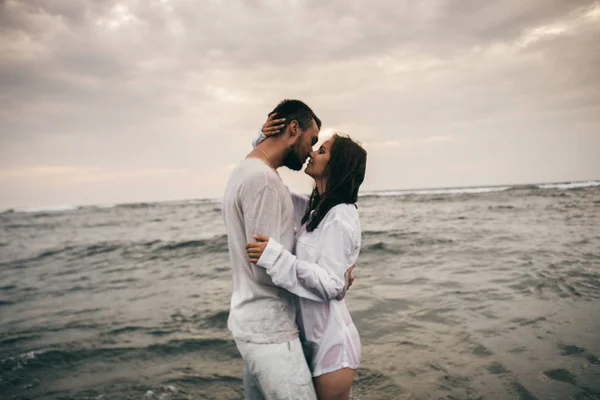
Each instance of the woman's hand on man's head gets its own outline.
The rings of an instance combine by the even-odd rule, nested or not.
[[[275,119],[276,113],[272,113],[267,120],[263,125],[261,130],[264,135],[268,137],[278,134],[285,125],[284,123],[286,119],[284,118]]]

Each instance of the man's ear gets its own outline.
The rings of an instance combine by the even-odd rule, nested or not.
[[[301,133],[300,127],[297,120],[293,120],[288,124],[290,134],[293,138],[294,137]]]

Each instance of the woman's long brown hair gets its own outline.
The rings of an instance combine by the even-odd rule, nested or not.
[[[302,220],[303,224],[308,222],[306,231],[311,232],[318,226],[330,209],[339,204],[355,204],[358,198],[358,191],[365,177],[367,153],[365,149],[358,143],[348,137],[335,134],[333,143],[330,150],[330,159],[324,171],[327,177],[327,184],[323,194],[319,195],[316,184],[311,195],[308,209]]]

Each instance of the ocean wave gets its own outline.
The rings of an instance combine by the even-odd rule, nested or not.
[[[227,235],[218,235],[209,239],[191,240],[187,240],[175,242],[169,242],[160,246],[156,250],[156,252],[167,252],[190,249],[191,250],[199,249],[206,250],[211,253],[218,252],[224,252],[228,251],[227,244]]]
[[[89,348],[51,348],[29,351],[16,356],[0,359],[0,370],[8,371],[26,368],[31,369],[39,369],[67,367],[82,363],[87,363],[93,360],[97,360],[105,362],[121,360],[130,360],[147,359],[151,357],[159,357],[185,355],[200,352],[212,352],[214,357],[232,359],[240,357],[234,342],[230,340],[207,338],[205,339],[180,339],[158,344],[154,344],[144,347],[111,347]]]
[[[553,183],[543,184],[533,184],[515,185],[493,186],[469,187],[441,188],[437,189],[417,189],[395,190],[374,191],[359,193],[360,198],[377,197],[391,197],[413,195],[449,195],[472,194],[481,194],[497,192],[512,191],[542,190],[555,189],[560,189],[564,190],[596,187],[600,187],[600,181],[582,181],[578,182]],[[444,198],[438,198],[440,201]]]
[[[181,377],[177,378],[173,378],[167,381],[167,383],[184,386],[187,385],[200,385],[205,384],[209,382],[218,382],[230,384],[241,384],[243,379],[239,377],[220,375],[212,375],[207,377],[203,376],[193,375],[189,375]]]
[[[33,221],[26,223],[12,223],[6,224],[2,227],[7,230],[30,229],[53,229],[57,227],[60,223],[41,223]],[[39,218],[50,214],[37,214],[36,216]]]
[[[478,187],[456,188],[430,189],[399,190],[387,191],[366,192],[359,195],[361,197],[390,197],[410,195],[442,195],[465,194],[475,194],[505,191],[509,189],[509,186],[503,186],[501,187]]]
[[[163,205],[191,205],[214,204],[219,205],[222,203],[222,199],[218,198],[218,199],[211,198],[209,199],[197,199],[187,200],[165,201],[155,202],[117,203],[96,204],[78,205],[62,205],[31,207],[16,207],[0,209],[0,215],[4,214],[21,213],[55,213],[79,210],[97,210],[117,208],[122,209],[142,209],[151,208]]]
[[[92,210],[96,210],[111,209],[117,207],[118,203],[107,203],[105,204],[93,204],[80,206],[79,209]]]
[[[6,262],[0,263],[0,266],[5,267],[16,269],[25,268],[29,263],[41,261],[45,260],[54,256],[68,251],[72,249],[73,247],[66,246],[66,247],[59,249],[51,249],[45,250],[34,256],[25,258],[22,258]]]
[[[212,329],[220,329],[224,330],[227,329],[227,323],[229,315],[229,310],[224,310],[216,313],[205,318],[200,325],[205,328]]]
[[[134,326],[125,326],[125,327],[114,329],[109,331],[104,334],[110,336],[118,336],[123,334],[138,333],[138,332],[151,335],[152,336],[163,336],[173,334],[179,332],[175,329],[157,329],[156,327]]]
[[[115,205],[115,208],[137,209],[144,209],[153,207],[157,205],[158,205],[158,203],[146,202],[140,202],[138,203],[124,203]]]
[[[386,235],[388,240],[389,238],[397,239],[392,243],[385,241],[370,241],[367,243],[363,243],[361,250],[361,254],[387,253],[388,254],[402,254],[408,251],[418,251],[417,248],[424,248],[429,249],[433,246],[443,246],[452,245],[456,242],[453,239],[445,237],[438,237],[417,235],[413,232],[403,232],[391,231]],[[368,235],[372,237],[380,237],[377,233]]]
[[[228,251],[226,235],[218,235],[211,238],[195,240],[187,240],[168,242],[157,240],[138,242],[105,242],[75,246],[68,246],[46,249],[33,256],[0,263],[0,266],[5,266],[11,268],[25,268],[32,263],[44,262],[47,260],[58,257],[68,257],[85,258],[98,256],[121,251],[124,257],[135,256],[137,260],[141,256],[145,255],[155,258],[163,256],[171,257],[173,252],[184,252],[186,256],[204,253],[223,253]]]
[[[7,370],[12,369],[17,369],[21,368],[31,360],[33,360],[47,352],[51,350],[47,349],[41,349],[39,350],[34,350],[30,351],[14,356],[5,358],[0,360],[0,371],[3,369]]]
[[[57,205],[53,206],[30,207],[16,208],[12,209],[16,213],[51,213],[69,211],[76,210],[80,208],[80,206],[74,205]]]
[[[527,184],[523,185],[517,185],[511,186],[506,190],[509,191],[533,191],[538,190],[541,188],[537,185],[533,184]]]
[[[178,201],[178,203],[183,204],[221,204],[223,199],[219,198],[210,198],[208,199],[193,199]]]
[[[114,205],[114,207],[121,208],[137,209],[140,208],[148,208],[158,206],[167,206],[188,205],[219,204],[223,203],[221,199],[207,198],[205,199],[199,199],[177,200],[150,202],[124,203]]]
[[[204,247],[208,241],[204,240],[190,240],[188,241],[184,241],[168,243],[161,246],[156,250],[161,251],[170,251],[188,248]]]
[[[163,344],[154,344],[147,347],[144,350],[154,354],[165,355],[174,355],[185,354],[194,352],[215,351],[231,357],[232,358],[239,358],[240,356],[234,343],[232,340],[214,339],[181,339],[179,340],[172,340]]]
[[[395,247],[390,246],[390,244],[379,241],[379,242],[374,243],[362,246],[361,253],[364,254],[379,253],[400,254],[403,252]]]
[[[387,230],[366,230],[362,232],[362,236],[365,237],[382,235],[386,235],[386,236],[391,232]]]
[[[535,185],[540,189],[563,189],[561,190],[576,189],[587,188],[600,186],[600,181],[583,181],[579,182],[575,182],[555,183]]]
[[[87,257],[113,252],[121,249],[124,245],[117,243],[97,243],[97,244],[78,246],[66,246],[58,248],[47,249],[31,257],[15,260],[5,263],[0,263],[0,265],[16,268],[21,268],[25,267],[30,263],[44,261],[59,256],[68,255],[66,256]]]
[[[37,334],[32,334],[30,335],[25,335],[15,336],[0,340],[0,347],[4,347],[18,343],[24,342],[41,338],[41,335]]]

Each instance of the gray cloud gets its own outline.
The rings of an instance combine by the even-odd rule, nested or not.
[[[227,175],[227,165],[236,163],[247,151],[251,137],[268,112],[283,97],[297,97],[309,102],[325,122],[325,130],[342,129],[368,144],[371,155],[366,189],[594,178],[600,169],[592,150],[598,143],[600,36],[599,4],[581,0],[493,1],[388,1],[359,2],[335,1],[166,1],[8,1],[0,2],[0,77],[0,181],[13,193],[4,203],[43,203],[42,191],[33,189],[41,171],[32,167],[64,166],[60,173],[50,168],[57,202],[91,202],[132,199],[135,195],[120,180],[135,179],[130,171],[163,171],[137,191],[152,197],[158,187],[179,178],[181,188],[173,188],[165,197],[217,196]],[[116,187],[114,197],[97,190],[88,198],[84,193],[100,173],[103,187]],[[296,188],[306,188],[308,181],[300,175],[286,174]],[[170,170],[187,170],[189,175],[164,176]],[[74,180],[68,177],[80,168],[89,171]]]

